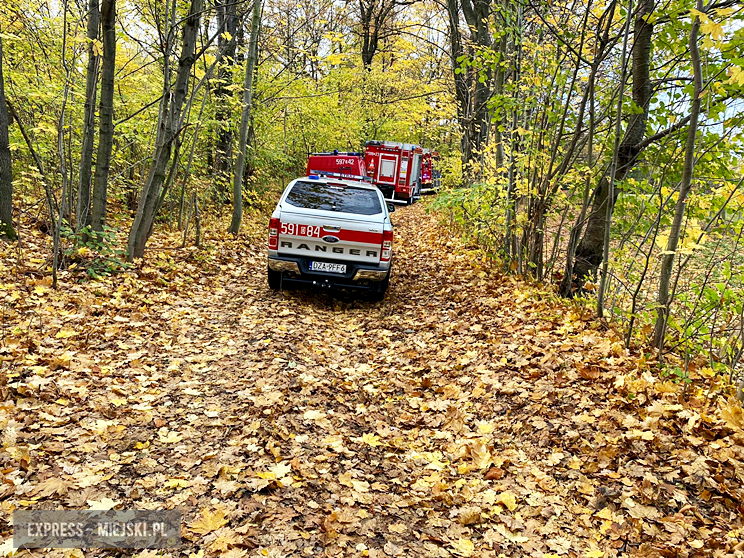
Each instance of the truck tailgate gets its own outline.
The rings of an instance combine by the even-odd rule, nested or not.
[[[318,214],[308,215],[301,212],[282,211],[278,242],[278,254],[288,256],[300,256],[331,260],[350,261],[377,265],[380,261],[383,236],[383,224],[370,220],[346,218],[326,212],[327,216]]]

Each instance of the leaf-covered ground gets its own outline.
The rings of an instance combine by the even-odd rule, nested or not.
[[[396,261],[391,289],[384,303],[357,302],[353,296],[298,291],[272,292],[266,287],[263,224],[254,225],[247,240],[207,239],[211,250],[153,251],[141,266],[106,281],[79,284],[63,273],[60,292],[23,267],[34,259],[6,246],[1,261],[3,307],[0,390],[2,535],[8,541],[13,509],[179,509],[184,513],[181,550],[140,552],[138,556],[364,556],[461,557],[740,556],[744,555],[744,456],[741,408],[724,397],[702,362],[691,364],[691,385],[658,377],[654,363],[626,350],[617,334],[577,307],[567,306],[542,290],[493,272],[419,205],[396,212]],[[21,553],[36,556],[130,555],[135,551],[51,550]]]

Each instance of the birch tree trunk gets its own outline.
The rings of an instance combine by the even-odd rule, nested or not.
[[[166,170],[171,157],[173,145],[178,135],[183,107],[187,94],[190,75],[195,59],[195,50],[200,18],[203,7],[203,0],[192,0],[187,18],[184,25],[182,37],[182,46],[175,83],[172,92],[166,63],[166,73],[164,81],[164,97],[160,107],[159,126],[155,148],[148,174],[139,197],[137,213],[129,234],[128,249],[128,261],[143,257],[146,243],[151,233],[162,189],[166,176]],[[170,104],[167,99],[172,96],[173,100]]]
[[[102,0],[101,9],[103,44],[103,58],[101,74],[101,92],[99,110],[99,139],[96,164],[91,225],[94,231],[102,232],[106,216],[107,194],[107,186],[113,142],[114,128],[113,117],[114,81],[116,50],[116,33],[115,29],[116,13],[116,0]]]
[[[87,35],[88,45],[87,51],[88,57],[86,79],[86,91],[84,105],[84,118],[76,210],[76,231],[80,231],[90,224],[91,183],[95,134],[95,109],[97,94],[98,65],[99,59],[95,42],[98,38],[99,24],[99,0],[89,0],[88,9]]]
[[[9,117],[5,99],[2,60],[2,39],[0,36],[0,238],[11,240],[15,240],[17,237],[12,224],[12,163],[9,142]]]
[[[689,47],[693,72],[694,93],[691,105],[689,125],[685,148],[685,155],[680,186],[670,233],[665,251],[662,257],[659,288],[657,299],[657,316],[654,332],[654,344],[660,351],[663,349],[671,301],[669,289],[676,252],[681,232],[682,223],[686,209],[686,202],[692,187],[692,177],[695,160],[695,143],[701,104],[701,95],[703,91],[701,62],[697,43],[700,26],[700,16],[694,16],[689,37]],[[697,10],[703,12],[702,0],[697,0]]]
[[[260,24],[261,8],[261,0],[254,0],[251,24],[251,29],[248,54],[246,60],[246,65],[241,122],[239,134],[239,142],[234,173],[233,192],[233,211],[232,220],[228,232],[234,235],[238,234],[242,219],[242,187],[246,158],[248,131],[251,118],[253,94],[253,76],[258,54],[258,40]]]

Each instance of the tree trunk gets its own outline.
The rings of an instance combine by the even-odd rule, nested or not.
[[[455,83],[458,117],[460,125],[463,174],[466,181],[471,181],[479,177],[484,147],[488,141],[490,126],[489,113],[487,104],[491,96],[492,74],[490,68],[483,71],[484,81],[473,69],[465,70],[461,67],[461,60],[466,54],[459,26],[461,10],[471,31],[470,42],[478,49],[489,49],[492,43],[489,22],[491,7],[491,0],[447,0],[448,9],[452,64]]]
[[[224,60],[219,66],[215,91],[215,100],[216,104],[215,117],[217,124],[217,137],[215,143],[215,154],[214,165],[217,184],[220,192],[226,193],[228,189],[232,156],[233,133],[230,103],[232,92],[228,86],[232,84],[232,76],[231,69],[235,63],[236,45],[236,37],[239,19],[237,15],[237,3],[232,0],[222,0],[217,7],[217,11],[220,34],[218,38],[218,52],[224,52]]]
[[[12,222],[12,214],[13,210],[12,199],[12,163],[9,142],[9,117],[5,99],[2,60],[2,37],[0,37],[0,238],[12,240],[17,238]]]
[[[619,147],[615,172],[615,181],[623,180],[631,171],[641,151],[640,145],[644,138],[650,101],[653,93],[649,72],[653,25],[646,20],[654,9],[654,0],[642,0],[635,15],[634,28],[634,44],[632,50],[632,96],[634,104],[642,110],[638,113],[630,116],[628,127]],[[583,237],[576,250],[573,268],[574,276],[574,287],[571,292],[580,291],[585,277],[595,275],[604,258],[604,236],[607,220],[612,214],[618,193],[617,188],[611,187],[609,175],[603,175],[595,189],[591,211]]]
[[[474,154],[482,163],[484,154],[483,150],[488,141],[490,125],[489,112],[487,104],[491,96],[492,78],[492,71],[488,64],[485,71],[481,70],[485,76],[476,76],[475,83],[475,89],[473,97],[473,110]],[[490,30],[490,23],[491,0],[461,0],[464,14],[468,24],[474,32],[471,38],[478,48],[487,51],[492,45]],[[480,77],[486,77],[482,81]]]
[[[624,97],[627,72],[626,55],[631,16],[632,12],[633,0],[628,0],[627,15],[622,45],[621,63],[622,69],[617,102],[615,128],[613,153],[609,175],[607,179],[607,183],[609,190],[608,199],[617,200],[617,189],[616,185],[617,175],[618,159],[621,141],[620,140],[623,101]],[[605,204],[605,226],[603,238],[603,259],[597,298],[597,316],[601,319],[604,315],[604,302],[609,270],[609,250],[610,246],[613,204]],[[631,122],[629,129],[633,126]]]
[[[390,18],[397,3],[396,0],[359,0],[361,31],[361,52],[363,65],[367,72],[371,70],[373,60],[378,48],[380,39],[384,37],[383,28]]]
[[[694,90],[690,113],[690,120],[685,149],[685,155],[677,202],[666,249],[662,257],[659,288],[657,299],[657,318],[654,331],[654,344],[661,352],[663,348],[671,301],[669,289],[675,255],[680,237],[683,219],[686,209],[686,201],[692,187],[692,177],[695,160],[695,143],[703,89],[701,64],[697,41],[700,27],[700,18],[695,16],[692,23],[689,39],[689,47],[693,72]],[[697,6],[698,12],[703,10],[702,0],[697,0]]]
[[[88,43],[88,55],[86,79],[86,90],[84,106],[84,118],[78,189],[77,194],[76,223],[76,231],[80,231],[91,223],[90,211],[92,167],[95,133],[95,109],[97,93],[98,64],[99,60],[95,43],[98,37],[99,25],[99,0],[89,0],[88,9],[87,35]]]
[[[253,95],[253,76],[258,54],[258,41],[261,11],[261,0],[254,0],[251,24],[251,30],[248,53],[246,59],[246,68],[244,84],[243,103],[239,136],[239,143],[234,171],[233,194],[233,211],[232,220],[228,232],[234,235],[238,234],[242,219],[242,192],[243,176],[246,164],[246,158],[248,131],[251,118]]]
[[[195,61],[195,50],[200,18],[203,7],[203,0],[191,0],[189,13],[185,21],[182,38],[182,46],[176,80],[172,93],[173,101],[169,104],[168,99],[171,95],[167,65],[164,83],[164,97],[160,108],[159,127],[156,144],[149,172],[139,197],[137,213],[129,234],[128,249],[128,259],[140,258],[144,255],[145,245],[151,233],[161,192],[166,176],[166,169],[170,160],[173,145],[179,132],[182,110],[187,94],[191,70]]]
[[[462,165],[464,169],[472,158],[472,147],[471,110],[469,86],[466,72],[462,71],[460,60],[465,54],[459,26],[460,10],[458,0],[447,0],[448,9],[450,36],[450,45],[451,61],[455,87],[457,112],[461,135],[460,141]]]
[[[93,198],[92,221],[92,227],[94,231],[101,232],[105,223],[107,200],[107,190],[114,131],[113,116],[114,81],[116,48],[116,33],[115,29],[116,13],[116,0],[102,0],[101,11],[102,19],[103,53],[100,102],[99,109],[99,139],[96,166]]]

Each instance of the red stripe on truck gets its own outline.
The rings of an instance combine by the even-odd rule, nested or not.
[[[337,238],[341,241],[351,242],[355,242],[378,245],[381,244],[383,235],[380,233],[368,232],[364,231],[346,230],[340,230],[342,231],[327,232],[323,229],[321,238],[328,236],[333,236]]]

